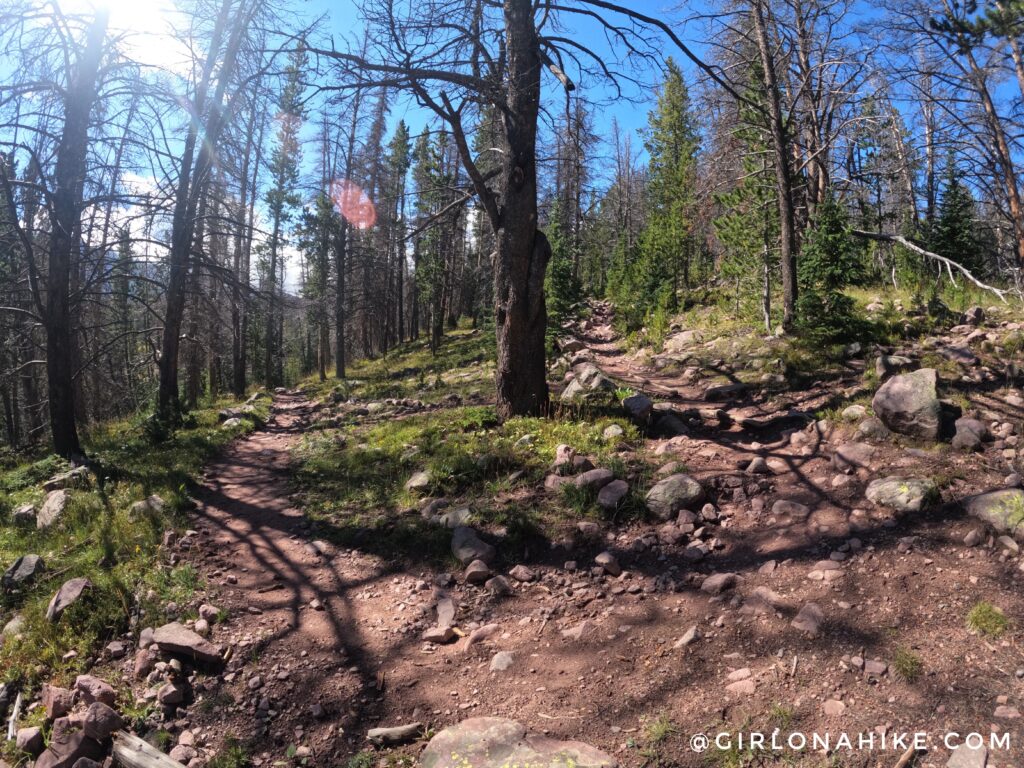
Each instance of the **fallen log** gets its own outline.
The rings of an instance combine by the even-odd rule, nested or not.
[[[171,758],[146,742],[144,740],[122,730],[115,733],[113,739],[113,749],[112,754],[115,764],[129,768],[184,768],[183,764]]]

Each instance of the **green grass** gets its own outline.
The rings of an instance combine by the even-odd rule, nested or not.
[[[679,733],[680,731],[679,727],[671,721],[667,714],[662,713],[644,725],[644,738],[649,745],[658,745],[664,742],[670,737]]]
[[[237,738],[229,735],[225,740],[220,750],[207,764],[208,768],[247,768],[251,763],[247,749]]]
[[[568,505],[555,493],[534,504],[518,504],[513,497],[528,487],[540,485],[554,460],[557,445],[565,443],[621,477],[638,474],[642,486],[647,476],[646,464],[636,461],[630,466],[614,455],[620,443],[639,445],[640,435],[618,408],[558,408],[551,418],[513,418],[501,422],[492,406],[479,404],[493,397],[493,333],[459,330],[448,334],[434,357],[425,341],[411,342],[392,351],[386,359],[362,361],[350,368],[351,379],[345,382],[309,382],[315,396],[321,397],[330,416],[321,420],[321,428],[308,433],[294,451],[296,470],[292,478],[319,535],[343,546],[358,546],[389,558],[413,557],[439,564],[449,560],[450,533],[415,514],[423,498],[445,496],[453,506],[471,505],[476,523],[505,528],[505,550],[552,531],[552,525],[597,513],[594,495]],[[444,408],[397,417],[388,411],[353,417],[341,400],[352,398],[361,403],[371,402],[386,390],[390,396],[413,397],[426,403],[441,402]],[[426,489],[407,491],[404,484],[418,471],[428,471],[430,480]],[[612,423],[624,428],[623,438],[606,442],[602,431]],[[632,496],[618,515],[632,514],[643,507]],[[529,444],[517,445],[526,434],[533,437]],[[506,503],[494,502],[497,495],[510,498]]]
[[[221,430],[216,412],[230,402],[211,403],[187,416],[186,425],[165,442],[154,443],[147,437],[142,419],[119,421],[91,429],[84,437],[86,450],[99,468],[91,489],[72,491],[67,511],[58,523],[46,531],[14,527],[8,513],[20,503],[41,501],[44,495],[39,483],[67,467],[63,461],[51,456],[9,467],[0,477],[0,568],[5,568],[22,553],[41,554],[47,566],[44,574],[25,591],[0,595],[0,625],[19,614],[26,625],[19,639],[11,636],[0,647],[0,675],[5,680],[21,679],[32,689],[42,678],[67,682],[84,670],[84,664],[104,642],[127,629],[129,615],[141,608],[143,623],[160,620],[167,601],[186,602],[201,583],[192,566],[162,566],[159,548],[164,530],[185,527],[189,486],[202,467],[236,436],[253,428],[254,420],[246,419],[240,427]],[[93,586],[82,601],[68,609],[56,623],[47,622],[44,615],[49,600],[63,582],[74,577],[87,577]],[[163,511],[131,512],[132,504],[154,493],[166,501]],[[260,417],[266,418],[266,400],[260,402]]]
[[[972,608],[968,614],[966,621],[968,628],[972,631],[982,636],[996,639],[1002,636],[1010,627],[1010,621],[999,608],[986,601],[979,601]]]
[[[896,676],[906,682],[911,683],[915,682],[921,676],[923,669],[923,661],[920,656],[908,648],[902,646],[897,648],[892,660],[890,666]]]

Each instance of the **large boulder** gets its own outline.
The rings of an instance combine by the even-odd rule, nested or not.
[[[678,512],[684,509],[693,510],[703,502],[705,497],[704,490],[700,483],[685,473],[677,473],[669,476],[655,484],[649,491],[646,497],[646,506],[654,515],[663,520],[674,518]]]
[[[896,476],[877,479],[869,484],[865,492],[867,499],[880,506],[900,512],[920,512],[937,494],[937,488],[931,480]]]
[[[924,368],[913,372],[894,376],[879,387],[872,401],[872,408],[877,417],[891,430],[904,435],[926,440],[936,440],[940,437],[942,408],[937,394],[937,374],[935,369]]]
[[[987,492],[970,497],[965,502],[965,507],[968,514],[982,521],[998,533],[1009,535],[1024,542],[1024,489],[1012,488]]]
[[[560,741],[538,734],[528,733],[523,725],[508,719],[492,717],[481,717],[467,720],[443,730],[432,738],[420,758],[421,768],[506,768],[510,766],[528,766],[532,768],[614,768],[618,765],[614,758],[584,743],[573,741]]]

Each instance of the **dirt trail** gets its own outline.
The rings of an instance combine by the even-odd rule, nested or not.
[[[708,486],[724,520],[711,524],[717,548],[697,564],[683,556],[687,538],[648,521],[603,527],[597,540],[549,541],[525,554],[505,547],[495,530],[484,530],[498,544],[500,573],[524,562],[537,576],[497,594],[411,558],[406,562],[385,560],[365,548],[339,550],[316,539],[330,534],[327,521],[314,528],[289,499],[289,453],[316,408],[298,395],[278,396],[269,426],[237,442],[206,474],[197,519],[198,545],[188,554],[212,587],[207,598],[226,611],[228,620],[214,627],[213,640],[234,649],[225,674],[199,682],[196,705],[170,730],[198,734],[197,743],[218,750],[229,733],[250,744],[256,768],[276,763],[296,745],[312,766],[341,766],[366,746],[366,729],[420,721],[435,731],[471,716],[508,716],[552,737],[583,740],[616,756],[623,765],[703,766],[707,758],[689,751],[688,735],[709,727],[733,729],[754,722],[768,727],[772,711],[786,712],[802,731],[842,729],[853,733],[912,728],[988,730],[998,696],[1016,699],[1019,653],[1011,643],[985,644],[967,631],[963,616],[982,597],[1021,616],[1018,571],[995,547],[964,547],[969,522],[939,514],[896,520],[865,506],[864,486],[882,470],[935,474],[934,460],[896,445],[879,444],[871,466],[846,474],[834,468],[831,455],[853,429],[807,441],[773,440],[740,424],[700,427],[673,439],[647,439],[634,451],[655,467],[677,458]],[[623,352],[607,316],[596,316],[582,335],[603,371],[652,394],[651,369]],[[420,640],[444,594],[456,601],[456,625],[466,633],[490,627],[479,642],[435,646]],[[916,680],[861,671],[856,658],[891,661],[911,648],[925,672]],[[732,594],[712,596],[700,587],[706,575],[733,571],[743,579]],[[791,622],[808,602],[824,614],[819,634],[810,636]],[[683,388],[668,371],[658,384],[676,392],[674,402],[700,398],[700,383]],[[591,566],[602,548],[613,553],[625,570],[613,579]],[[678,727],[663,743],[650,743],[648,725],[661,714]],[[827,384],[789,396],[807,410],[830,396]],[[753,394],[729,412],[755,415],[778,407]],[[523,487],[523,504],[551,503],[544,487]],[[768,460],[772,472],[750,476],[740,468],[756,456]],[[494,672],[490,662],[498,651],[511,656],[511,667]],[[702,636],[691,646],[676,641],[695,626]],[[403,747],[404,757],[416,759],[420,745]],[[841,723],[828,713],[845,701]],[[974,463],[968,476],[982,482]]]

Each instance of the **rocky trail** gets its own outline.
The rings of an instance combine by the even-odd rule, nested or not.
[[[464,569],[438,569],[331,544],[331,526],[307,520],[289,482],[290,448],[329,407],[296,393],[278,393],[266,428],[241,439],[206,471],[190,532],[167,540],[169,560],[194,564],[208,586],[196,599],[199,619],[141,630],[137,652],[105,663],[105,678],[120,677],[167,737],[170,757],[194,768],[213,763],[235,742],[245,745],[252,764],[483,766],[507,765],[676,766],[769,764],[891,766],[907,752],[908,734],[927,734],[914,766],[1012,768],[1024,757],[1019,711],[1024,704],[1024,659],[1015,630],[1024,613],[1017,525],[1024,516],[1024,493],[1012,473],[1023,404],[1012,391],[986,387],[956,424],[953,447],[939,436],[944,412],[928,369],[885,376],[869,410],[855,403],[827,421],[814,417],[841,393],[847,401],[862,390],[863,359],[798,393],[778,392],[719,360],[692,333],[661,360],[627,354],[601,307],[571,340],[565,388],[592,398],[622,385],[635,390],[622,404],[646,434],[641,444],[617,449],[629,471],[617,477],[564,444],[544,483],[517,488],[519,502],[543,503],[567,483],[594,491],[598,505],[613,510],[634,484],[643,483],[648,522],[603,523],[588,519],[526,551],[510,548],[498,526],[467,527],[456,503],[426,496],[413,511],[452,529],[452,553]],[[829,744],[752,753],[737,741],[741,733],[820,734]],[[365,420],[394,418],[407,405],[350,403],[339,406]],[[962,384],[979,376],[980,363],[965,368]],[[700,736],[727,736],[702,752]],[[186,606],[168,606],[169,622]]]

